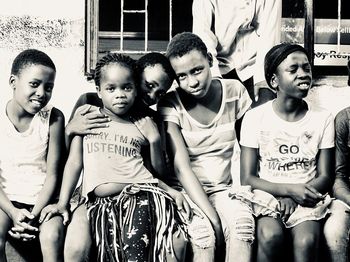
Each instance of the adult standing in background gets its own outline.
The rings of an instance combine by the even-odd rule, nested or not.
[[[251,98],[254,102],[253,107],[275,98],[275,92],[269,88],[264,78],[264,59],[265,55],[270,48],[280,42],[280,35],[282,7],[282,0],[193,0],[192,12],[193,16],[193,32],[202,38],[213,58],[213,65],[211,69],[213,77],[231,78],[240,80],[245,86]],[[256,95],[259,95],[256,101]]]

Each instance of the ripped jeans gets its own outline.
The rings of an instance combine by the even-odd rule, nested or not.
[[[219,192],[209,195],[209,200],[218,213],[221,220],[226,242],[226,262],[234,261],[241,262],[247,262],[251,261],[252,255],[252,244],[254,239],[255,227],[255,223],[250,208],[239,200],[230,198],[228,194],[229,190]],[[190,200],[185,192],[184,195],[193,209],[195,210],[193,218],[188,227],[188,232],[193,252],[193,261],[214,261],[215,241],[215,234],[212,228],[209,220],[199,208],[199,207]]]
[[[254,240],[255,228],[255,222],[249,206],[239,200],[229,198],[229,190],[219,192],[214,193],[209,196],[210,201],[216,210],[221,220],[226,242],[226,257],[225,261],[229,262],[233,261],[238,262],[249,262],[252,258],[252,244]]]

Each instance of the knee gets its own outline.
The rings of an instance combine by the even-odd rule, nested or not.
[[[90,253],[92,244],[90,237],[89,237],[85,234],[80,234],[82,235],[76,234],[78,235],[71,235],[67,236],[65,240],[64,251],[64,256],[66,261],[73,261],[77,258],[81,258],[81,261],[84,261],[84,257],[86,259]]]
[[[241,210],[237,212],[237,213],[230,223],[228,232],[225,232],[225,237],[233,237],[239,240],[241,240],[252,243],[254,241],[255,227],[255,221],[250,211],[246,210]],[[231,236],[226,236],[228,234]]]
[[[57,225],[52,224],[52,225],[45,226],[45,228],[41,229],[40,235],[39,235],[41,246],[41,248],[45,250],[47,248],[49,248],[53,246],[58,246],[56,247],[62,246],[64,239],[64,228],[62,224],[55,224]]]
[[[199,248],[203,249],[211,247],[215,247],[215,234],[213,229],[208,219],[203,217],[203,218],[196,216],[194,216],[191,222],[188,226],[188,233],[191,245],[195,250],[195,248]]]
[[[305,232],[302,234],[298,235],[298,236],[293,242],[294,248],[298,250],[308,250],[312,249],[318,245],[319,241],[319,234]]]
[[[270,250],[275,250],[284,243],[284,233],[282,229],[263,227],[258,227],[257,237],[258,239],[258,244]]]

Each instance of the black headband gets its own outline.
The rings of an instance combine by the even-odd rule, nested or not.
[[[277,68],[280,63],[290,54],[297,51],[300,51],[306,54],[307,58],[309,56],[308,55],[305,49],[301,46],[297,44],[283,43],[275,46],[271,48],[268,52],[265,57],[264,66],[265,78],[268,85],[272,88],[271,83],[271,79]]]

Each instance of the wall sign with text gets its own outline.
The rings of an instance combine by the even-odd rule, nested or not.
[[[315,28],[314,63],[315,65],[336,66],[346,66],[347,62],[350,58],[350,19],[342,19],[339,32],[340,32],[340,45],[338,46],[338,19],[315,19]],[[282,18],[281,33],[282,31],[281,40],[283,42],[290,42],[303,44],[304,40],[304,26],[305,20],[301,18]]]

